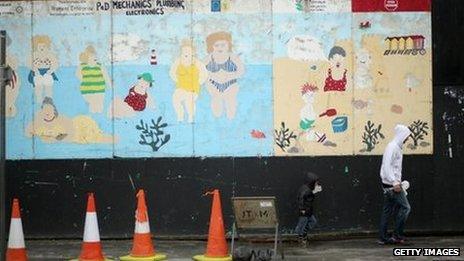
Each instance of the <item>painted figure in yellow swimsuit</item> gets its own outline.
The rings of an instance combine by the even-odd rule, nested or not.
[[[196,58],[196,51],[191,40],[187,39],[182,41],[180,50],[182,54],[176,60],[171,67],[170,76],[175,83],[176,87],[172,99],[174,109],[176,112],[177,118],[179,122],[184,121],[184,111],[186,111],[188,120],[189,123],[193,122],[195,113],[196,103],[200,90],[200,86],[206,81],[207,75],[206,67],[201,61]]]

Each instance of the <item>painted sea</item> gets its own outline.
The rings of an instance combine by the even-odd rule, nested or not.
[[[215,119],[210,108],[210,95],[203,86],[197,101],[196,121],[192,124],[186,122],[178,123],[172,103],[172,95],[175,88],[173,82],[169,77],[169,66],[164,65],[146,66],[118,65],[107,69],[113,76],[113,92],[109,88],[105,95],[105,111],[100,114],[91,114],[79,90],[79,82],[75,75],[76,67],[60,67],[56,73],[58,79],[53,88],[53,99],[60,114],[70,118],[80,115],[86,115],[95,120],[104,133],[114,134],[117,142],[113,144],[81,144],[62,142],[46,143],[37,137],[29,138],[25,136],[25,129],[34,116],[34,112],[40,109],[40,105],[35,102],[32,85],[27,80],[29,69],[20,66],[19,75],[21,82],[19,95],[16,102],[18,112],[14,118],[7,119],[7,159],[83,158],[138,157],[168,157],[241,156],[272,155],[273,149],[272,80],[272,65],[246,65],[246,72],[239,82],[240,90],[238,96],[237,114],[233,120],[229,120],[224,116]],[[155,101],[155,109],[147,109],[130,118],[111,120],[106,115],[113,97],[125,98],[129,89],[137,80],[137,75],[144,72],[150,72],[154,78],[154,85],[149,91]],[[141,120],[147,123],[162,117],[162,123],[167,123],[164,133],[170,135],[170,140],[156,152],[149,146],[139,144],[141,131],[136,129]],[[256,139],[251,136],[252,129],[263,132],[267,138]]]

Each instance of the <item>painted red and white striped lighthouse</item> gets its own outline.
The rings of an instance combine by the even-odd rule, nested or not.
[[[151,50],[150,63],[152,65],[157,65],[157,59],[156,50],[154,49]]]

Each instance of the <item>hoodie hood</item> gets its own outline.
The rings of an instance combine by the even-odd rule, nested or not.
[[[393,140],[399,147],[402,147],[403,144],[406,139],[411,133],[411,132],[408,127],[407,127],[403,125],[396,125],[394,131],[395,129],[395,136]]]
[[[319,180],[319,177],[315,174],[311,172],[308,172],[306,175],[306,184],[311,188],[309,189],[314,190],[315,183]]]

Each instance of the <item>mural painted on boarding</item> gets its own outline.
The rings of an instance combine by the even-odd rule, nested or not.
[[[218,156],[233,155],[259,155],[268,156],[273,154],[273,133],[272,119],[273,115],[272,90],[272,66],[270,57],[272,56],[272,13],[270,0],[254,1],[243,1],[220,1],[221,6],[220,10],[211,9],[212,1],[195,1],[191,27],[193,39],[198,41],[198,54],[205,65],[207,70],[207,78],[200,94],[197,110],[197,119],[193,129],[194,155]],[[256,131],[263,133],[263,135],[256,135]],[[201,99],[206,102],[201,104]]]
[[[26,65],[30,60],[31,52],[24,52],[24,50],[31,50],[31,35],[32,25],[30,17],[32,11],[30,2],[14,3],[5,3],[0,14],[0,28],[7,31],[6,48],[7,55],[6,60],[7,65],[12,69],[12,76],[6,85],[6,105],[6,130],[7,150],[6,155],[8,159],[17,158],[32,158],[34,143],[33,139],[27,138],[23,135],[25,126],[33,118],[32,107],[32,91],[28,83],[28,75],[29,71]]]
[[[1,14],[0,27],[5,28],[11,39],[9,50],[12,55],[19,58],[17,64],[18,93],[16,104],[16,114],[7,121],[9,139],[7,157],[13,159],[26,158],[104,158],[113,156],[113,144],[119,142],[119,135],[112,132],[112,122],[105,119],[102,107],[111,101],[112,93],[110,47],[110,17],[96,14],[93,10],[94,3],[84,1],[68,3],[60,1],[48,1],[31,4],[27,2],[6,2],[1,4],[12,11]]]
[[[3,14],[0,24],[10,32],[25,32],[21,36],[12,34],[9,49],[16,55],[30,54],[21,61],[9,63],[17,70],[17,77],[8,84],[12,87],[9,125],[11,136],[8,158],[83,158],[134,157],[249,156],[273,154],[271,39],[272,10],[270,1],[222,1],[220,11],[211,9],[211,1],[102,1],[48,1],[34,3],[33,7],[23,3],[10,3],[11,13]],[[26,14],[35,13],[32,20]],[[17,13],[18,6],[25,10]],[[20,99],[22,103],[14,102],[15,98]],[[32,38],[24,37],[32,32]],[[19,108],[15,104],[28,105]],[[31,52],[20,52],[23,48]],[[248,26],[255,23],[257,28]]]
[[[381,154],[385,146],[392,137],[392,129],[398,122],[409,126],[413,133],[409,139],[406,151],[415,154],[432,153],[432,137],[431,133],[432,111],[430,7],[429,1],[417,1],[412,2],[397,1],[398,7],[393,10],[390,1],[356,1],[352,2],[353,11],[344,9],[343,1],[337,1],[337,6],[328,1],[279,1],[287,10],[280,15],[276,9],[274,16],[277,22],[274,31],[274,105],[275,155],[326,155]],[[296,11],[291,7],[296,3]]]
[[[274,71],[274,121],[276,140],[275,155],[340,155],[353,154],[353,111],[351,105],[353,90],[352,76],[353,72],[353,50],[352,45],[350,1],[326,1],[326,5],[321,5],[311,1],[296,1],[296,9],[288,8],[282,13],[278,8],[274,12],[274,55],[273,59]]]
[[[353,105],[355,126],[359,126],[359,131],[355,131],[354,142],[354,154],[382,154],[385,145],[393,136],[392,130],[396,124],[401,123],[409,127],[412,133],[405,146],[405,153],[426,154],[433,152],[432,117],[432,85],[431,58],[432,48],[430,6],[430,1],[387,1],[383,4],[374,5],[355,1],[353,19],[354,68],[354,94]]]
[[[152,87],[147,88],[147,104],[144,109],[130,114],[130,117],[114,117],[114,125],[115,133],[127,133],[126,137],[120,137],[120,142],[114,145],[114,154],[120,157],[160,157],[225,156],[240,155],[244,156],[273,155],[272,120],[272,86],[271,79],[272,67],[270,58],[272,42],[270,32],[272,19],[270,2],[223,1],[221,11],[211,11],[211,1],[186,1],[185,8],[175,8],[165,9],[163,15],[154,15],[149,17],[118,14],[118,19],[114,19],[114,32],[117,37],[116,51],[113,55],[114,62],[113,74],[115,97],[114,106],[126,97],[136,76],[144,72],[152,75]],[[169,137],[153,135],[156,146],[147,146],[152,140],[152,136],[141,138],[142,127],[158,133],[155,129],[157,125],[162,126],[161,134]],[[251,133],[253,129],[262,131],[268,138],[255,138]],[[133,53],[127,53],[127,43],[134,43]],[[259,27],[251,27],[247,24],[257,24]],[[152,107],[148,101],[152,97]],[[161,123],[156,122],[161,117]]]
[[[412,133],[406,146],[407,153],[432,153],[431,49],[430,10],[401,5],[395,10],[389,10],[383,5],[363,6],[356,0],[292,0],[104,1],[57,1],[3,2],[0,14],[0,29],[7,29],[7,63],[14,70],[7,84],[7,158],[14,159],[144,157],[169,157],[274,156],[380,154],[390,138],[392,125],[400,122],[411,127]]]

